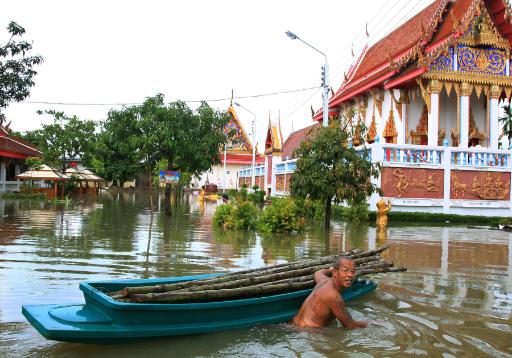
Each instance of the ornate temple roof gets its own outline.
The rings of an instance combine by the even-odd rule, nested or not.
[[[335,107],[357,95],[376,87],[390,88],[411,80],[427,71],[429,65],[440,53],[444,51],[467,31],[475,15],[484,11],[488,13],[498,32],[508,43],[512,43],[511,9],[505,0],[436,0],[389,34],[368,49],[365,47],[360,57],[350,69],[339,89],[329,102],[329,107]],[[323,109],[319,109],[312,118],[321,121]]]
[[[283,139],[281,130],[280,121],[274,123],[269,119],[266,138],[265,143],[265,154],[277,153],[281,153],[283,148]]]
[[[227,110],[227,114],[230,118],[224,130],[226,135],[233,131],[232,138],[228,140],[226,160],[227,164],[252,164],[252,157],[253,145],[250,141],[238,116],[233,106],[231,104]],[[263,163],[264,159],[260,154],[256,153],[255,162],[259,164]],[[221,161],[224,162],[224,156],[221,154]]]
[[[4,127],[0,125],[0,156],[10,158],[25,159],[29,157],[36,156],[40,156],[41,154],[32,144],[14,136],[10,135],[9,131]]]

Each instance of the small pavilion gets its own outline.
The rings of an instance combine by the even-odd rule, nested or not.
[[[57,186],[58,182],[62,182],[66,180],[70,179],[68,175],[62,173],[57,170],[52,168],[47,165],[43,164],[36,170],[29,170],[20,174],[15,178],[23,180],[42,181],[49,181],[53,182],[53,188],[51,187],[46,188],[42,187],[36,188],[34,191],[46,193],[49,196],[57,196]]]

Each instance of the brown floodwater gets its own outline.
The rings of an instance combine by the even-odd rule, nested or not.
[[[385,235],[377,235],[373,226],[333,221],[333,229],[327,235],[314,223],[301,235],[260,235],[252,233],[224,233],[212,228],[211,219],[216,204],[209,203],[200,209],[194,196],[170,218],[156,212],[153,219],[151,240],[148,245],[150,215],[147,192],[136,191],[77,197],[70,205],[0,199],[0,357],[252,357],[371,357],[412,356],[447,357],[511,357],[512,350],[512,234],[497,230],[475,229],[445,223],[406,225],[391,222]],[[390,245],[386,258],[409,268],[408,272],[382,275],[373,278],[379,285],[375,292],[349,304],[349,310],[356,319],[375,321],[369,328],[349,331],[334,323],[325,329],[297,330],[286,324],[266,325],[211,334],[153,339],[123,344],[101,345],[54,342],[44,339],[21,315],[23,304],[84,302],[77,285],[83,280],[177,276],[252,268],[333,253],[355,247],[372,248],[385,243]]]

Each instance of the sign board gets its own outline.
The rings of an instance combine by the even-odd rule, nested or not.
[[[160,171],[159,178],[160,183],[165,184],[169,184],[178,183],[180,179],[180,172],[178,171]]]

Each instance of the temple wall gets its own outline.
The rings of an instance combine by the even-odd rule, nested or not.
[[[369,128],[371,123],[373,112],[374,100],[373,96],[369,95],[367,95],[368,100],[367,102],[367,106],[365,118],[365,124],[367,128]]]
[[[224,173],[224,168],[222,164],[213,166],[211,170],[202,174],[200,178],[191,180],[194,187],[195,185],[199,188],[206,183],[206,179],[210,183],[217,185],[219,189],[223,189]],[[247,166],[247,164],[226,164],[226,189],[235,189],[237,180],[237,172],[242,168]]]
[[[474,90],[472,92],[470,98],[470,108],[472,112],[474,120],[475,120],[475,124],[481,133],[488,135],[487,126],[486,109],[487,103],[486,105],[487,100],[484,93],[481,93],[479,100]],[[487,146],[488,138],[480,145]]]
[[[408,106],[407,105],[408,111],[408,119],[407,134],[408,140],[406,144],[410,144],[411,142],[410,137],[410,133],[411,129],[415,129],[418,124],[420,120],[424,104],[425,103],[418,92],[414,98],[411,97]]]
[[[450,96],[448,97],[445,90],[443,90],[440,95],[439,117],[440,121],[439,129],[444,128],[446,132],[446,136],[445,136],[448,141],[449,146],[452,146],[453,144],[451,133],[452,128],[457,129],[457,96],[454,90],[452,90]]]

